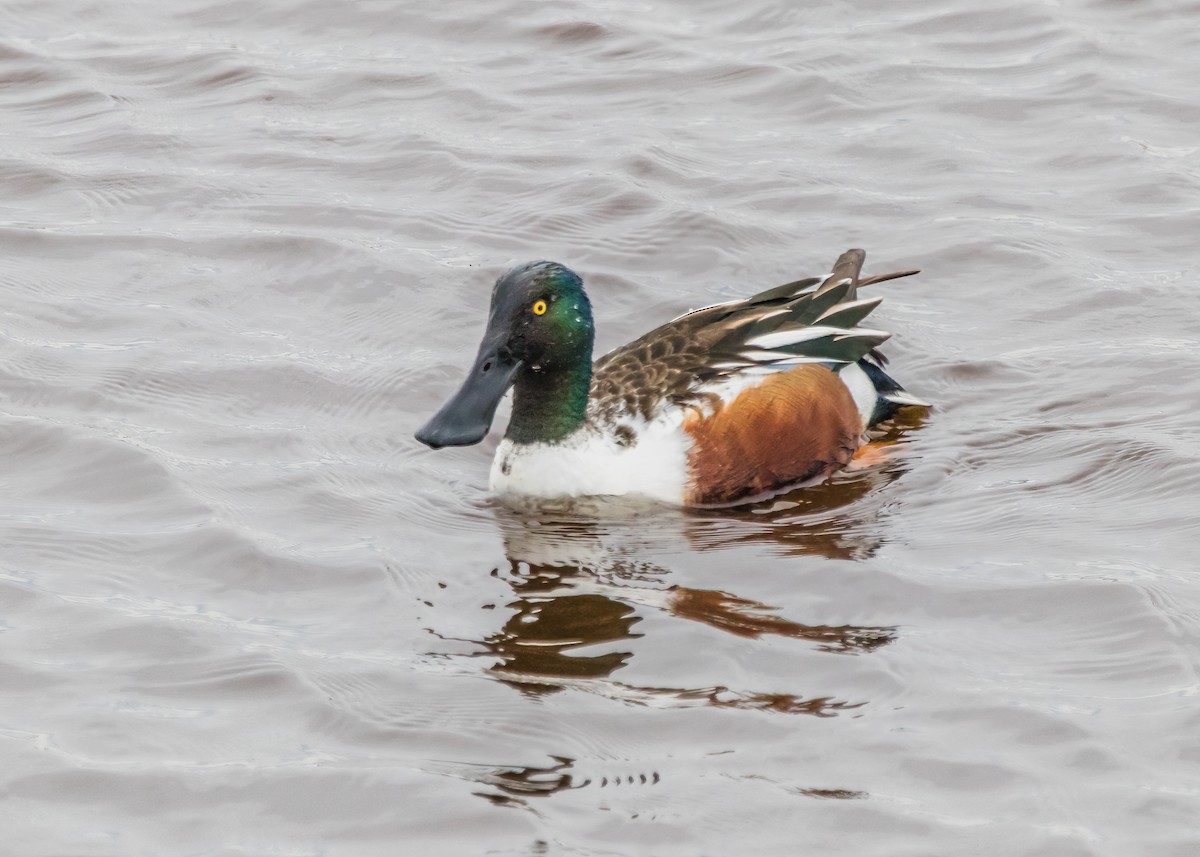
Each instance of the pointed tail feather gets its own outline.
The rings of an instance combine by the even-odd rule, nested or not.
[[[911,276],[920,273],[920,269],[911,269],[879,275],[875,275],[859,281],[858,286],[863,287],[883,282],[894,279]]]

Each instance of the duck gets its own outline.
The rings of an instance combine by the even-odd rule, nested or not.
[[[494,283],[486,327],[475,360],[459,390],[414,435],[431,449],[477,444],[489,433],[499,402],[512,390],[512,413],[491,465],[489,487],[495,495],[543,499],[636,495],[680,507],[725,507],[754,502],[827,479],[850,465],[874,427],[910,407],[930,408],[887,374],[879,347],[891,334],[858,325],[882,302],[880,297],[858,298],[859,288],[919,273],[910,269],[861,279],[865,251],[851,248],[839,257],[828,275],[794,281],[736,300],[688,312],[593,361],[595,330],[591,304],[579,275],[557,261],[533,261],[509,269]]]

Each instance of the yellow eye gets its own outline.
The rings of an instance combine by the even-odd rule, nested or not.
[[[547,310],[547,304],[545,300],[537,300],[532,306],[532,310],[534,314],[540,316],[545,314]]]

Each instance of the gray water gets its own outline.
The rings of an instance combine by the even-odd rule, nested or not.
[[[961,0],[917,4],[633,3],[37,2],[0,4],[0,853],[16,855],[1154,855],[1200,854],[1200,429],[1200,250],[1200,4],[1020,0],[992,10]],[[491,282],[509,263],[551,257],[579,270],[593,295],[602,352],[685,310],[823,271],[848,246],[868,248],[868,273],[919,266],[920,277],[879,286],[892,373],[936,409],[892,430],[889,462],[746,510],[701,514],[629,505],[536,514],[499,505],[485,490],[495,435],[479,447],[429,452],[410,436],[458,382],[481,332]]]

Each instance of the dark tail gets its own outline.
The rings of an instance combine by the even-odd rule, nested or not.
[[[932,407],[929,404],[913,396],[879,366],[867,359],[862,359],[857,362],[874,385],[877,392],[877,399],[868,424],[872,426],[891,418],[904,406]]]

